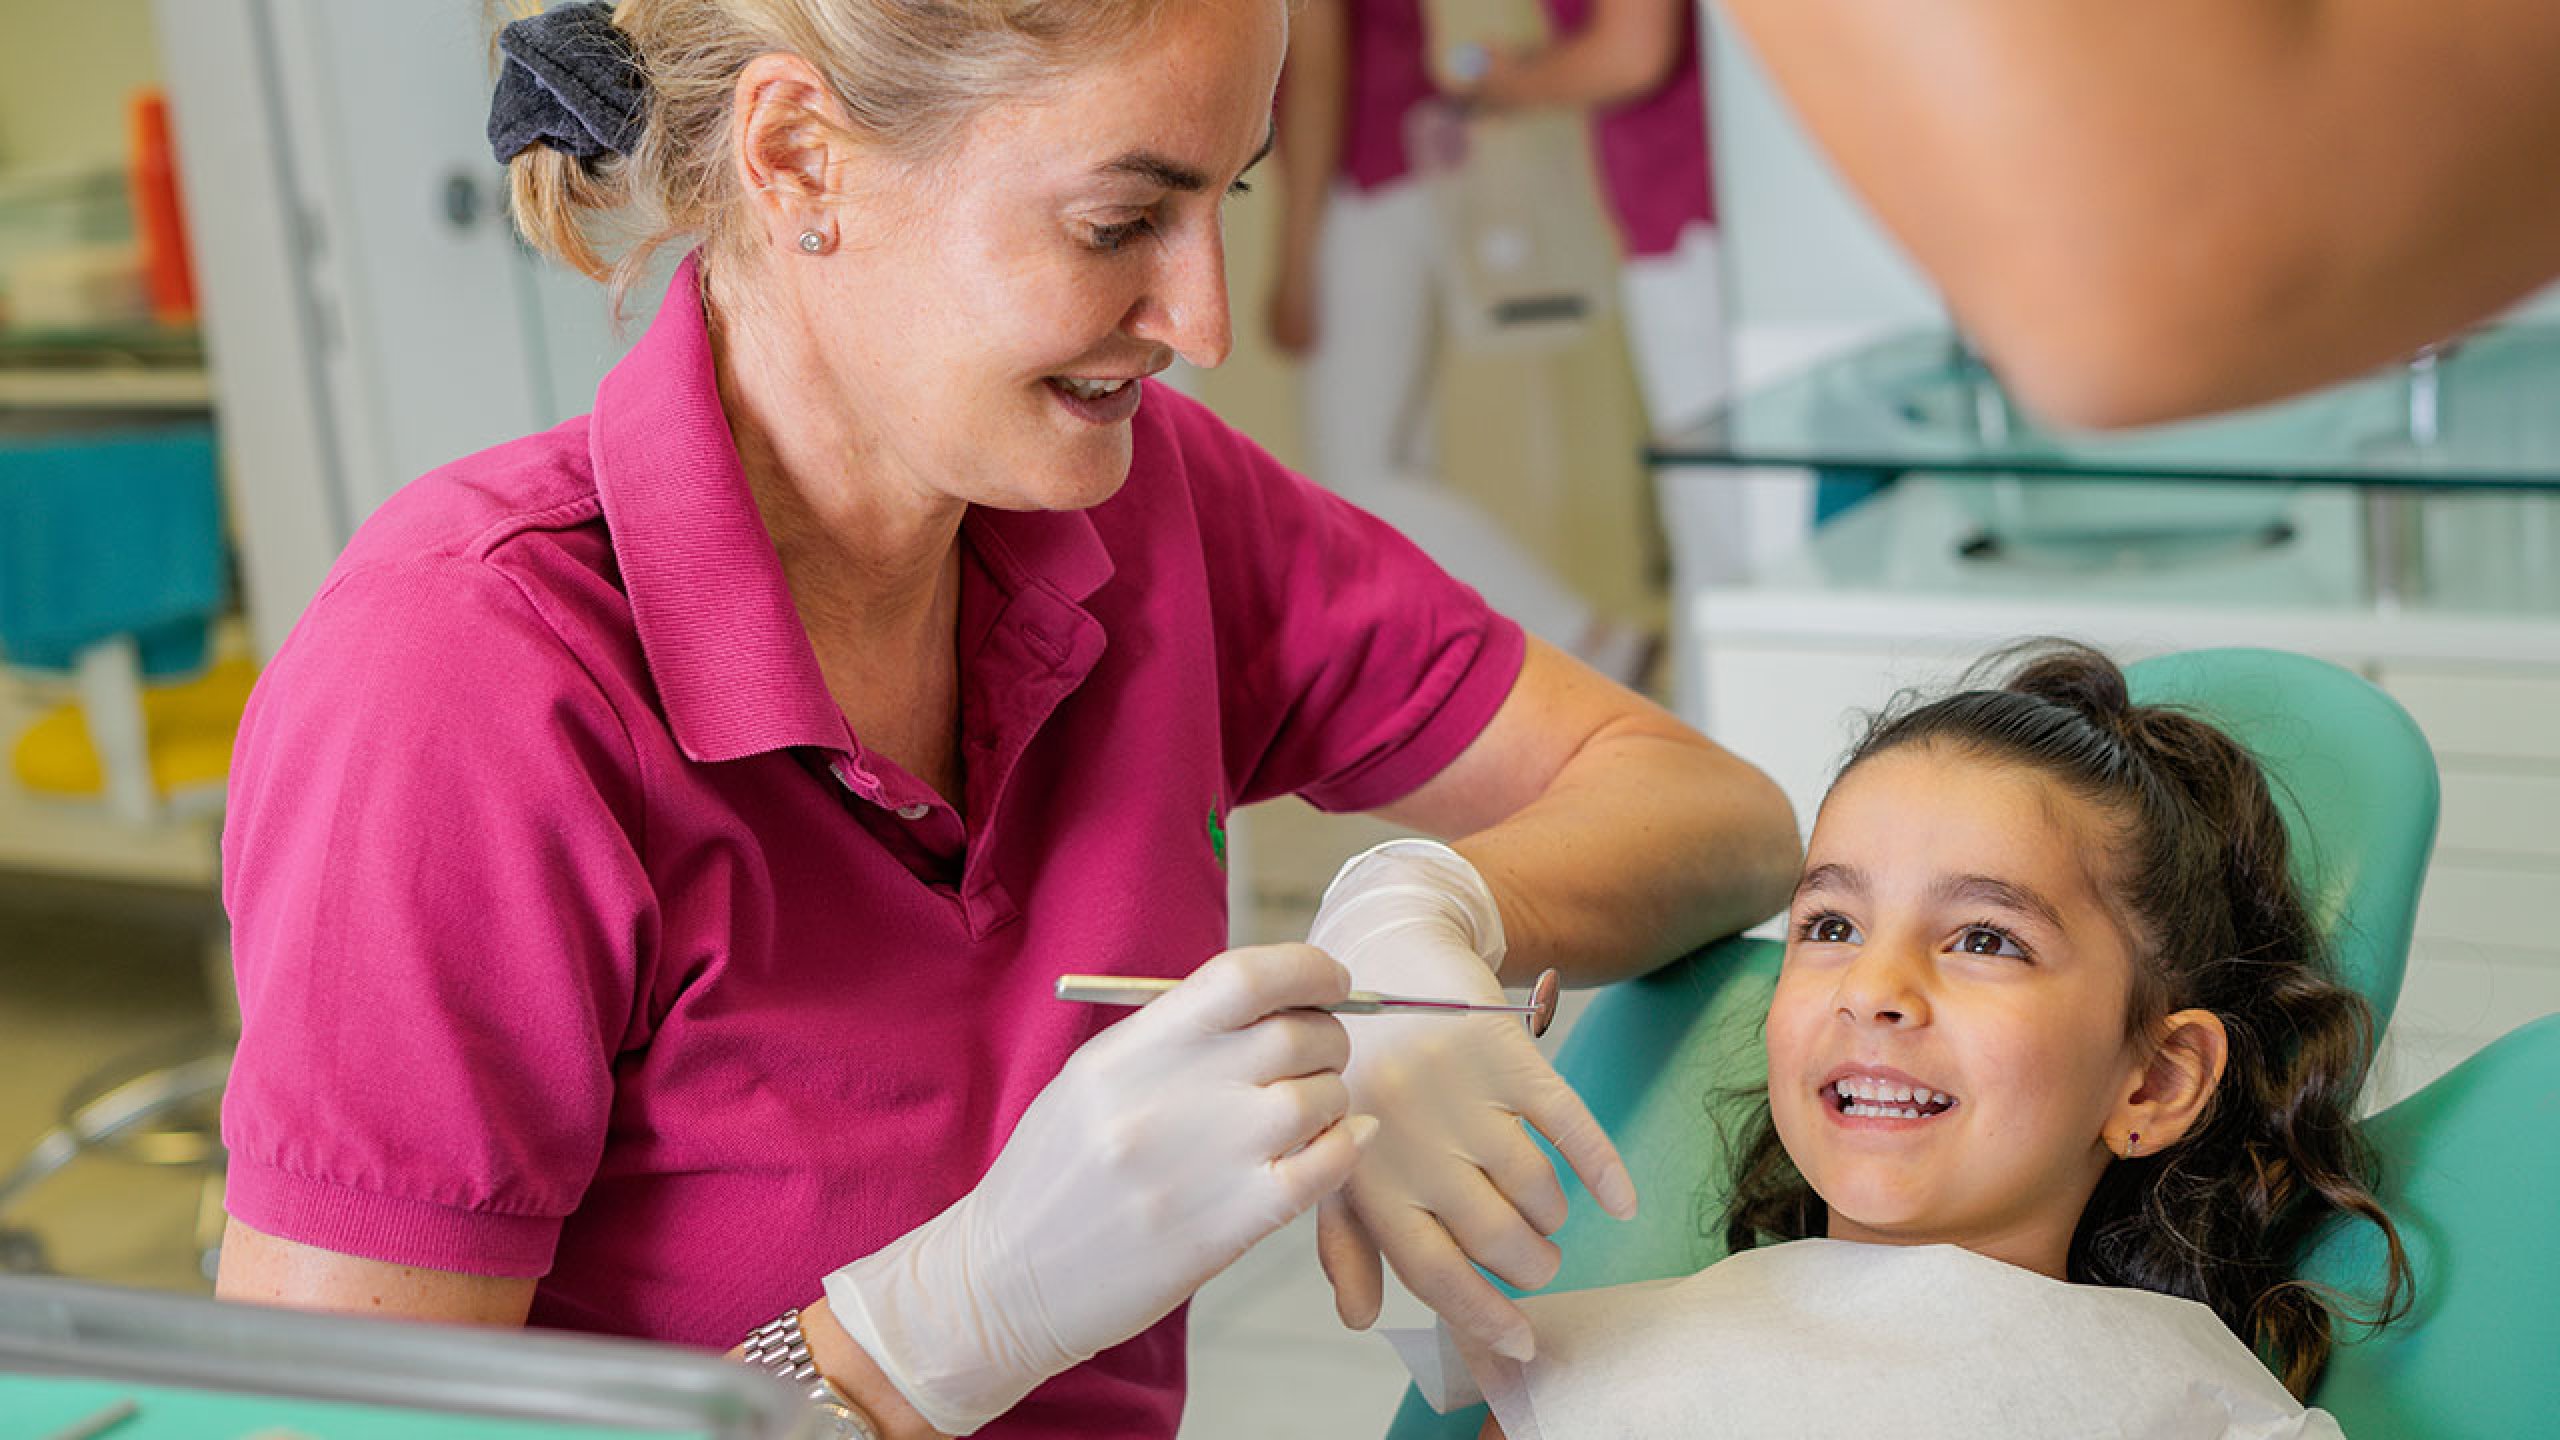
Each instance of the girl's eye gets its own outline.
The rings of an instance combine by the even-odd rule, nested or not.
[[[1954,948],[1964,954],[2022,959],[2030,958],[2022,944],[2010,933],[1995,926],[1977,924],[1967,927],[1958,933]]]
[[[1798,932],[1801,939],[1814,943],[1823,944],[1857,943],[1860,937],[1855,925],[1843,917],[1830,912],[1811,916],[1799,926]]]
[[[1116,252],[1131,240],[1149,232],[1153,227],[1152,220],[1141,218],[1133,221],[1089,227],[1086,242],[1090,249],[1103,253]]]

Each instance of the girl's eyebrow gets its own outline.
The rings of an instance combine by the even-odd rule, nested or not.
[[[1838,890],[1857,895],[1868,893],[1869,885],[1865,873],[1853,866],[1836,862],[1827,862],[1808,869],[1800,879],[1794,893],[1799,896],[1811,891]]]
[[[1942,901],[1965,901],[1987,904],[2032,917],[2059,932],[2065,928],[2058,908],[2031,887],[1995,877],[1975,874],[1943,877],[1933,888],[1933,896]]]
[[[2058,907],[2030,886],[1980,873],[1943,876],[1932,886],[1931,895],[1936,901],[1985,904],[2035,918],[2056,931],[2065,929]],[[1811,892],[1834,891],[1862,897],[1871,892],[1867,874],[1851,864],[1828,862],[1807,869],[1794,891],[1797,898]]]

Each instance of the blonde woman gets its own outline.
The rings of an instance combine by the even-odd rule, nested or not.
[[[232,1156],[222,1294],[295,1305],[634,1335],[745,1353],[808,1383],[836,1434],[1171,1437],[1181,1412],[1182,1301],[1248,1246],[1321,1198],[1323,1257],[1356,1320],[1386,1261],[1457,1326],[1525,1354],[1526,1322],[1474,1267],[1532,1286],[1553,1274],[1562,1191],[1527,1129],[1541,1130],[1613,1209],[1634,1203],[1615,1151],[1515,1023],[1321,1015],[1350,986],[1483,998],[1550,965],[1588,982],[1656,963],[1780,906],[1796,852],[1791,816],[1770,782],[1657,709],[1530,640],[1378,523],[1309,486],[1150,375],[1229,349],[1219,204],[1268,144],[1287,0],[628,0],[568,6],[508,26],[490,129],[529,239],[618,284],[659,244],[691,245],[649,329],[582,417],[424,476],[368,522],[262,680],[236,760],[225,849],[245,1030],[224,1119]],[[1223,820],[1235,805],[1293,791],[1331,808],[1377,810],[1455,843],[1401,842],[1346,864],[1308,945],[1224,952]],[[1056,1003],[1057,976],[1094,970],[1188,978],[1134,1016]],[[637,226],[617,269],[588,241],[589,220]]]

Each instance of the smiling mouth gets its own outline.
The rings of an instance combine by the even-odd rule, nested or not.
[[[1134,381],[1128,378],[1112,379],[1091,379],[1063,376],[1051,377],[1051,383],[1080,399],[1091,401],[1098,400],[1116,393]]]
[[[1851,1118],[1923,1120],[1945,1113],[1958,1103],[1953,1096],[1924,1087],[1886,1079],[1852,1075],[1824,1084],[1820,1093],[1839,1115]]]

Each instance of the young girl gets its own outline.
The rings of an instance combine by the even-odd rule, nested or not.
[[[1856,749],[1820,810],[1791,912],[1787,952],[1767,1020],[1768,1106],[1738,1156],[1725,1233],[1733,1255],[1695,1277],[1529,1300],[1539,1355],[1525,1367],[1487,1354],[1464,1357],[1494,1408],[1485,1436],[1925,1435],[2336,1435],[2334,1420],[2297,1404],[2321,1375],[2339,1318],[2384,1321],[2406,1308],[2409,1270],[2351,1115],[2374,1036],[2368,1007],[2335,980],[2288,866],[2287,834],[2256,763],[2234,740],[2189,714],[2131,703],[2120,670],[2094,651],[2069,646],[2035,654],[2002,689],[1968,691],[1879,720]],[[2368,1314],[2296,1277],[2292,1265],[2313,1233],[2339,1220],[2376,1227],[2389,1258],[2381,1299]]]

